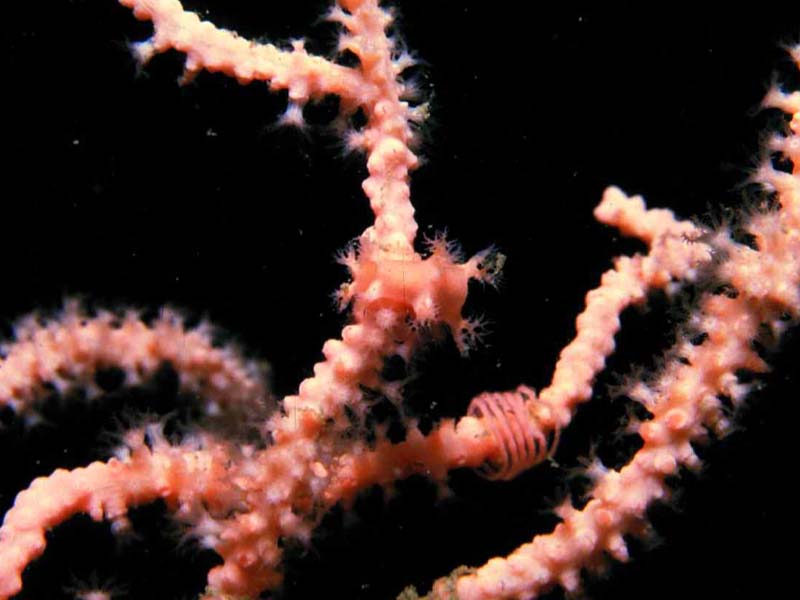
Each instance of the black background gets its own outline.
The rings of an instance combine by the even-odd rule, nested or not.
[[[544,386],[560,349],[572,337],[574,316],[612,257],[638,248],[595,223],[590,212],[609,183],[689,218],[740,205],[764,129],[780,127],[782,118],[756,109],[775,72],[789,83],[796,78],[780,45],[798,38],[800,12],[769,3],[724,11],[669,3],[632,3],[587,9],[557,4],[405,1],[399,4],[399,30],[425,64],[415,72],[433,105],[421,152],[427,162],[413,177],[412,194],[423,233],[446,229],[470,254],[494,243],[509,257],[500,292],[477,288],[468,308],[493,322],[488,344],[461,363],[445,344],[420,360],[417,395],[439,414],[461,414],[473,393],[525,383]],[[125,44],[147,37],[149,29],[112,0],[17,2],[5,13],[3,43],[2,288],[0,314],[9,336],[14,319],[35,309],[56,310],[65,296],[79,296],[92,306],[137,306],[152,312],[165,303],[211,319],[245,347],[272,363],[277,394],[290,393],[311,370],[324,340],[337,335],[345,318],[335,313],[329,296],[345,275],[332,256],[367,226],[371,217],[359,187],[365,171],[361,157],[343,155],[341,143],[321,125],[332,113],[332,102],[307,111],[312,124],[305,134],[274,128],[286,100],[257,83],[244,87],[223,76],[203,74],[192,85],[177,86],[183,60],[175,53],[159,56],[139,73]],[[683,476],[674,503],[652,510],[658,538],[634,546],[634,561],[586,584],[591,598],[752,598],[795,591],[794,574],[788,567],[795,527],[794,464],[798,341],[787,338],[765,387],[740,416],[741,430],[701,452],[710,462],[703,474]],[[292,551],[285,593],[286,598],[388,598],[411,582],[427,590],[432,580],[460,564],[476,564],[508,551],[556,522],[547,510],[573,489],[559,483],[595,440],[610,439],[625,405],[605,392],[615,377],[605,376],[596,398],[566,435],[557,466],[546,466],[509,484],[487,484],[468,472],[454,475],[452,498],[436,503],[431,488],[412,480],[388,505],[372,492],[351,515],[334,511],[310,549]],[[117,548],[105,527],[78,518],[53,532],[47,554],[26,573],[26,598],[56,598],[71,581],[115,578],[135,598],[193,598],[200,590],[212,555],[177,546],[158,506],[135,513],[139,537]],[[1,436],[3,456],[2,507],[34,476],[108,454],[95,436],[112,427],[77,408],[32,434],[9,425]],[[187,1],[186,5],[247,36],[280,42],[308,34],[308,49],[329,55],[335,41],[335,28],[318,21],[326,2]],[[668,343],[677,312],[655,298],[652,312],[626,314],[620,354],[611,370],[623,375]],[[600,448],[611,460],[629,450],[624,443]]]

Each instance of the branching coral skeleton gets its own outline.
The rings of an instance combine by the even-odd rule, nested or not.
[[[461,351],[468,350],[475,324],[462,315],[470,280],[493,283],[505,258],[492,248],[462,261],[442,239],[434,239],[426,256],[416,251],[417,229],[409,188],[410,173],[418,166],[416,128],[428,115],[427,105],[412,105],[413,91],[398,76],[415,62],[385,33],[393,17],[374,0],[340,0],[327,16],[342,26],[339,48],[359,58],[352,68],[308,53],[299,40],[289,50],[249,41],[186,12],[177,0],[121,0],[140,19],[153,22],[154,36],[135,47],[141,61],[172,48],[186,54],[185,81],[203,70],[226,73],[242,82],[266,81],[272,90],[289,92],[285,124],[301,124],[304,104],[330,94],[338,96],[343,130],[359,110],[367,117],[364,127],[344,132],[349,147],[364,152],[369,175],[362,186],[376,220],[340,258],[351,274],[337,295],[351,317],[340,338],[327,341],[312,375],[270,413],[272,398],[257,367],[230,350],[217,348],[203,328],[189,329],[168,312],[147,324],[134,313],[89,315],[70,305],[58,319],[24,321],[7,347],[0,372],[0,401],[23,417],[35,418],[36,404],[50,388],[91,387],[98,370],[113,364],[123,370],[129,384],[148,377],[165,361],[175,366],[182,388],[204,398],[202,428],[172,444],[155,425],[132,429],[114,459],[36,479],[17,497],[0,530],[0,598],[20,592],[24,568],[45,551],[45,532],[79,512],[110,523],[116,532],[128,529],[128,509],[160,499],[202,545],[215,551],[224,561],[209,572],[205,598],[255,597],[282,584],[284,539],[307,543],[324,514],[339,502],[349,506],[359,491],[418,474],[443,483],[451,469],[473,467],[489,479],[508,480],[551,457],[578,407],[592,398],[592,384],[613,350],[621,312],[658,290],[673,295],[681,286],[716,279],[729,285],[724,293],[704,292],[660,373],[628,391],[648,412],[648,418],[631,424],[644,443],[628,465],[618,470],[593,462],[588,504],[579,509],[567,501],[557,510],[562,522],[552,531],[476,569],[459,570],[433,584],[432,598],[533,598],[556,586],[578,591],[581,570],[600,570],[609,555],[623,562],[629,557],[624,536],[647,531],[646,507],[668,493],[665,481],[682,467],[700,466],[691,444],[711,431],[724,436],[730,425],[722,398],[739,405],[750,390],[737,376],[738,371],[764,372],[768,367],[751,346],[766,330],[777,339],[796,319],[800,304],[800,191],[795,175],[764,165],[756,178],[774,196],[744,226],[753,243],[737,242],[726,229],[711,231],[674,217],[670,211],[646,208],[642,199],[609,187],[595,213],[596,219],[647,245],[647,253],[618,258],[587,297],[572,342],[562,351],[550,384],[538,392],[524,385],[510,391],[479,394],[461,419],[444,419],[424,434],[413,417],[405,415],[403,440],[391,439],[384,427],[370,425],[370,400],[380,395],[403,411],[403,386],[384,377],[384,362],[397,357],[408,363],[429,337],[450,332]],[[792,116],[788,136],[772,138],[770,148],[797,164],[800,96],[773,90],[764,102]]]

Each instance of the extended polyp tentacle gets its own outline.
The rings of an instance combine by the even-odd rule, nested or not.
[[[343,260],[351,270],[352,281],[342,287],[342,297],[351,303],[354,323],[344,328],[341,340],[327,340],[323,348],[325,360],[314,365],[314,375],[300,384],[298,393],[283,400],[283,414],[275,414],[270,421],[270,429],[275,440],[279,441],[298,436],[314,437],[321,433],[336,438],[341,450],[341,434],[354,424],[350,420],[363,416],[367,404],[364,389],[396,400],[396,387],[382,378],[381,371],[386,358],[393,355],[409,361],[425,337],[420,330],[436,332],[448,327],[462,350],[466,349],[462,332],[465,321],[461,313],[467,296],[470,279],[491,279],[489,260],[484,253],[462,263],[441,249],[425,259],[412,257],[407,260],[383,258],[379,262],[351,252]]]

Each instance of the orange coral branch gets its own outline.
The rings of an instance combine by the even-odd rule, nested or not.
[[[42,319],[29,315],[15,326],[16,340],[4,347],[5,357],[0,375],[0,405],[8,405],[18,412],[35,416],[35,403],[47,395],[45,384],[53,386],[62,394],[80,386],[98,395],[94,379],[98,371],[105,367],[113,366],[124,370],[126,385],[134,385],[152,376],[163,363],[171,363],[179,373],[181,388],[203,397],[203,410],[212,419],[233,423],[248,419],[264,418],[275,404],[265,384],[266,366],[245,360],[233,347],[215,348],[211,340],[211,327],[206,323],[187,331],[178,313],[165,309],[151,325],[145,324],[136,311],[127,311],[122,317],[106,311],[93,318],[82,312],[77,302],[69,301],[59,319]]]
[[[203,69],[228,74],[241,82],[266,81],[273,90],[289,90],[284,125],[301,125],[305,103],[333,93],[341,99],[337,124],[346,124],[361,109],[366,123],[345,133],[347,145],[364,152],[367,175],[361,186],[375,218],[340,259],[350,272],[337,297],[350,319],[339,338],[326,341],[312,374],[268,416],[271,394],[260,370],[226,346],[215,347],[205,327],[187,328],[170,312],[148,325],[131,312],[122,319],[105,312],[91,318],[72,305],[56,320],[31,319],[20,325],[0,364],[0,403],[25,416],[33,415],[49,389],[91,388],[99,369],[121,367],[130,384],[152,375],[163,361],[173,364],[184,390],[202,396],[204,418],[179,441],[166,439],[156,426],[129,432],[116,458],[37,479],[17,497],[0,530],[0,599],[20,592],[24,568],[44,552],[46,531],[80,512],[124,530],[131,507],[161,499],[189,534],[223,560],[208,572],[205,598],[253,597],[282,585],[285,539],[307,543],[326,512],[339,503],[349,507],[360,491],[420,473],[442,484],[452,469],[470,467],[490,479],[508,480],[551,457],[578,407],[592,397],[594,382],[614,349],[622,312],[658,289],[670,295],[686,284],[697,284],[699,299],[687,324],[702,340],[681,333],[657,374],[630,387],[629,395],[649,411],[646,419],[630,424],[644,443],[626,466],[613,470],[596,461],[590,471],[594,483],[587,505],[580,510],[567,501],[558,510],[562,523],[506,556],[435,583],[432,596],[467,599],[532,598],[559,584],[571,593],[579,589],[581,569],[600,569],[606,553],[624,562],[629,555],[622,536],[645,532],[647,505],[669,494],[664,478],[700,463],[690,444],[711,430],[722,436],[731,427],[720,396],[738,405],[750,389],[736,375],[742,369],[762,374],[768,367],[751,346],[765,326],[778,337],[800,314],[800,99],[774,89],[764,102],[790,113],[789,135],[772,139],[768,146],[793,162],[791,174],[766,165],[758,171],[757,181],[776,195],[776,206],[766,203],[742,227],[752,239],[745,245],[724,228],[714,231],[676,219],[670,211],[646,209],[643,200],[609,187],[595,213],[596,219],[646,243],[647,253],[617,258],[576,319],[576,336],[562,351],[549,386],[538,394],[524,384],[511,391],[478,394],[460,419],[443,419],[425,435],[406,405],[404,381],[385,374],[391,359],[408,364],[429,338],[450,334],[461,352],[469,350],[477,326],[463,314],[471,281],[494,283],[505,257],[491,249],[464,260],[442,236],[431,241],[426,255],[416,249],[418,227],[411,202],[410,175],[418,165],[415,126],[427,116],[427,105],[410,106],[411,87],[400,76],[414,62],[387,31],[394,17],[375,0],[339,0],[328,18],[342,26],[338,50],[353,53],[359,64],[353,68],[308,53],[302,40],[293,42],[291,51],[250,41],[201,19],[176,0],[120,0],[137,18],[153,22],[153,38],[136,46],[140,60],[174,48],[186,55],[186,80]],[[402,440],[393,439],[371,419],[375,399],[391,405],[403,427]],[[242,436],[242,422],[258,418],[260,439]],[[703,286],[711,280],[729,285],[724,294]],[[226,427],[212,427],[221,416]]]
[[[236,491],[227,477],[226,464],[230,458],[223,447],[212,443],[206,449],[190,451],[169,446],[156,430],[150,430],[148,442],[155,447],[152,451],[144,444],[144,431],[131,431],[127,437],[131,452],[122,460],[115,458],[106,463],[98,462],[70,471],[59,469],[49,476],[35,479],[29,488],[18,495],[13,508],[7,512],[0,533],[0,597],[7,598],[22,590],[21,574],[25,567],[45,550],[45,532],[77,513],[86,513],[94,519],[111,521],[117,531],[123,531],[128,528],[127,516],[128,508],[161,499],[185,518],[222,506],[230,506]]]

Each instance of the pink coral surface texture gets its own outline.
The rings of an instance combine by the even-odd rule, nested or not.
[[[418,598],[476,600],[552,597],[755,597],[790,590],[779,547],[792,517],[788,481],[800,295],[800,92],[794,92],[800,47],[777,47],[788,36],[786,16],[669,13],[496,6],[336,0],[334,4],[111,0],[46,8],[22,7],[6,54],[11,81],[6,178],[4,337],[0,351],[0,451],[3,455],[0,598]]]

